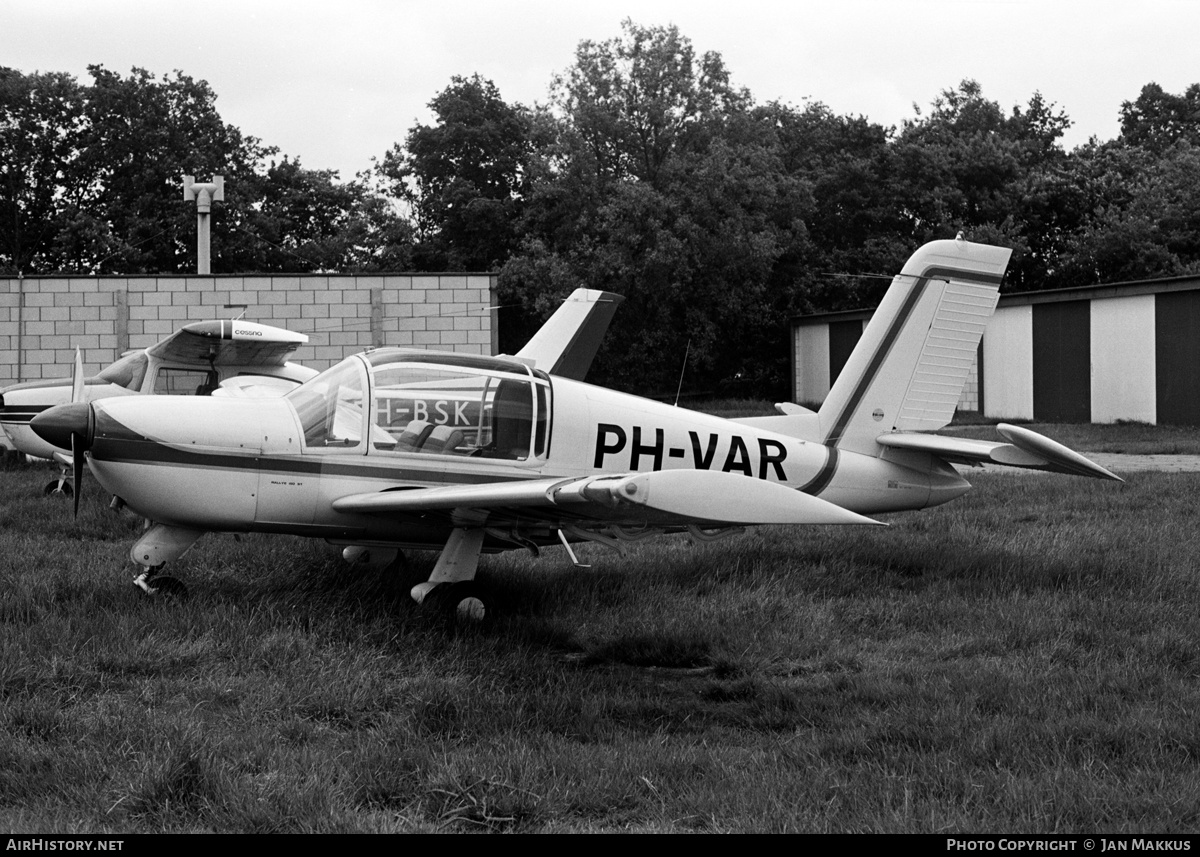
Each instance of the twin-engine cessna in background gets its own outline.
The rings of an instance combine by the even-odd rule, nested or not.
[[[271,326],[240,320],[211,320],[191,323],[150,347],[129,352],[95,376],[80,380],[78,368],[71,379],[50,379],[16,384],[0,390],[0,426],[15,451],[37,458],[53,459],[64,465],[64,473],[46,486],[46,494],[71,494],[73,490],[65,475],[70,459],[31,430],[30,421],[36,415],[58,404],[140,394],[186,395],[220,393],[228,395],[279,396],[318,374],[315,370],[287,361],[297,348],[309,340],[306,335]]]
[[[1045,437],[1013,425],[997,427],[1006,442],[969,441],[921,433],[949,423],[997,293],[1011,251],[959,240],[928,243],[915,253],[897,276],[819,412],[784,404],[778,416],[727,420],[604,389],[558,374],[566,348],[563,327],[539,333],[516,357],[485,357],[382,348],[349,358],[279,399],[251,401],[227,398],[113,399],[56,408],[34,418],[34,429],[53,444],[87,450],[98,482],[156,524],[132,547],[131,556],[144,569],[137,582],[148,591],[179,587],[156,571],[185,552],[206,531],[258,531],[318,537],[345,546],[348,560],[368,550],[441,549],[432,575],[411,590],[417,603],[433,600],[464,616],[482,617],[485,603],[474,581],[481,552],[591,540],[614,545],[646,534],[689,531],[704,536],[716,529],[758,524],[871,524],[869,514],[926,508],[953,499],[971,487],[950,464],[988,462],[1114,479],[1112,473]],[[566,373],[581,376],[595,348]]]

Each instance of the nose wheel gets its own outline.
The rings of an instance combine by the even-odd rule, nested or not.
[[[189,595],[188,587],[178,578],[168,575],[163,575],[158,573],[162,565],[147,568],[133,580],[134,585],[148,596],[169,600],[186,600]]]
[[[74,493],[74,489],[70,481],[62,478],[58,478],[48,483],[43,490],[44,496],[65,499],[69,499],[73,497]]]

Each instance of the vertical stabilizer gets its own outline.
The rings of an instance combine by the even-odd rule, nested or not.
[[[556,376],[582,381],[587,373],[616,310],[625,297],[612,293],[594,290],[576,289],[563,303],[521,350],[517,353],[516,357],[534,360],[537,368]]]
[[[957,240],[932,241],[916,251],[890,286],[818,413],[824,443],[872,455],[877,449],[875,438],[888,431],[936,430],[949,423],[975,357],[982,333],[997,304],[999,286],[1011,253],[1009,249]]]

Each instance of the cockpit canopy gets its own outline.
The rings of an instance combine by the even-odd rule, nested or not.
[[[306,452],[342,451],[363,454],[428,454],[477,457],[520,461],[544,457],[549,451],[551,387],[549,377],[513,359],[390,349],[382,349],[349,358],[288,393],[303,425]]]

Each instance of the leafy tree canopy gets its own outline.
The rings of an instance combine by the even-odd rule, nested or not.
[[[515,223],[519,215],[531,150],[529,117],[523,108],[507,106],[493,83],[476,75],[470,78],[454,77],[450,86],[429,103],[439,120],[435,126],[418,125],[409,132],[404,147],[393,147],[378,166],[378,174],[395,197],[407,204],[413,213],[419,242],[415,261],[419,269],[450,270],[493,270],[500,265],[516,245]]]
[[[1137,100],[1123,102],[1120,109],[1121,123],[1120,141],[1127,145],[1143,147],[1160,155],[1177,142],[1185,141],[1194,146],[1200,145],[1200,84],[1191,84],[1181,96],[1167,93],[1155,82],[1144,86]]]
[[[195,213],[180,197],[181,175],[224,175],[228,194],[213,214],[214,271],[498,270],[502,304],[521,308],[517,317],[501,315],[501,347],[512,352],[569,291],[581,286],[621,293],[627,301],[597,360],[595,379],[645,393],[673,393],[682,369],[687,391],[785,395],[788,320],[793,314],[871,306],[915,246],[957,234],[1015,249],[1003,289],[1027,290],[1200,272],[1200,83],[1173,95],[1152,82],[1120,107],[1121,135],[1065,151],[1061,141],[1071,119],[1036,91],[1025,104],[1002,108],[969,79],[947,89],[897,128],[836,114],[822,102],[760,104],[734,81],[718,52],[699,53],[676,27],[645,27],[627,20],[616,38],[581,42],[570,66],[550,81],[547,104],[536,108],[506,103],[494,83],[479,75],[455,76],[430,102],[435,122],[413,127],[367,174],[343,183],[334,172],[313,170],[220,120],[212,89],[178,71],[160,78],[136,67],[127,77],[93,65],[88,84],[61,73],[25,73],[0,67],[0,269],[6,272],[181,273],[194,267]]]
[[[295,160],[276,161],[277,150],[223,122],[215,107],[216,96],[206,83],[177,72],[161,79],[136,67],[127,78],[94,64],[89,87],[64,74],[23,74],[9,68],[0,71],[0,269],[25,273],[110,273],[183,272],[195,269],[195,211],[182,200],[182,175],[224,175],[228,194],[213,210],[214,271],[300,271],[356,268],[408,257],[412,243],[395,214],[358,183],[337,185],[335,173],[303,170]],[[386,240],[402,242],[404,253],[363,245],[364,240]]]

